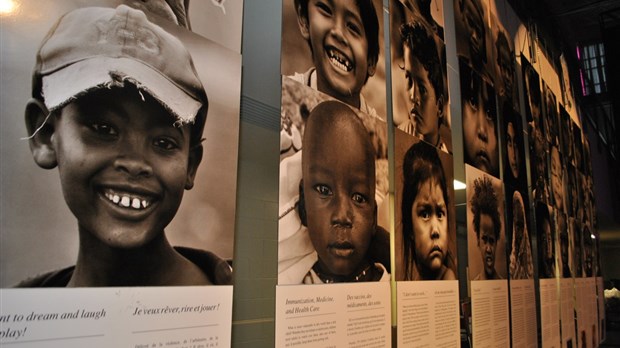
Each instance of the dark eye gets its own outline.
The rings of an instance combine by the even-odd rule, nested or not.
[[[420,210],[418,214],[422,219],[427,220],[430,218],[430,213],[428,209],[426,208],[424,208]]]
[[[359,204],[363,204],[369,201],[368,200],[365,195],[363,195],[359,193],[354,193],[351,198],[352,198],[353,201]]]
[[[166,138],[158,138],[154,140],[154,146],[161,149],[166,150],[171,150],[178,149],[179,145],[172,139]]]
[[[362,32],[360,26],[353,22],[349,22],[348,24],[347,22],[347,26],[350,31],[358,36],[360,36]]]
[[[100,135],[109,136],[114,136],[118,134],[117,130],[110,124],[105,122],[99,121],[94,121],[90,124],[90,128],[96,133]]]
[[[319,12],[326,16],[331,17],[332,13],[331,7],[324,3],[319,1],[315,5],[319,10]]]
[[[469,106],[475,111],[479,110],[478,109],[478,103],[475,97],[471,96],[473,97],[468,98],[467,103],[468,101]]]
[[[320,196],[328,196],[332,195],[332,191],[330,187],[326,185],[320,184],[318,184],[314,186],[314,189],[318,192]]]
[[[445,216],[446,215],[444,210],[442,209],[444,208],[438,208],[437,211],[437,216],[439,219],[443,219]]]

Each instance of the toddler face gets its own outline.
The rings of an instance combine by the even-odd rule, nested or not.
[[[411,49],[408,45],[404,45],[405,63],[406,76],[409,100],[410,118],[415,121],[416,129],[416,133],[422,135],[423,139],[434,145],[438,136],[439,120],[438,120],[440,108],[434,88],[429,79],[428,72],[417,58],[412,53]]]
[[[413,203],[411,212],[412,218],[414,244],[415,246],[415,257],[417,266],[425,276],[436,274],[441,270],[447,252],[448,242],[448,224],[447,209],[440,184],[435,180],[428,180],[421,183],[416,197]]]
[[[181,202],[184,190],[191,188],[198,162],[190,159],[190,126],[173,127],[174,120],[166,110],[145,93],[146,101],[142,100],[136,89],[122,88],[94,92],[64,107],[54,121],[54,132],[52,140],[57,159],[63,193],[68,206],[78,221],[81,235],[90,235],[111,247],[130,248],[141,246],[162,235],[164,229],[173,218]]]
[[[368,249],[376,225],[374,196],[375,192],[374,159],[364,147],[371,146],[366,131],[355,127],[338,127],[330,124],[325,127],[319,126],[306,129],[303,158],[303,187],[308,230],[319,259],[319,264],[323,270],[334,275],[347,276],[362,270]],[[356,117],[355,113],[344,117]],[[306,140],[312,140],[312,144],[307,144]]]
[[[355,0],[309,0],[308,5],[308,37],[312,49],[313,59],[317,72],[317,84],[320,91],[342,100],[350,97],[359,94],[368,76],[374,74],[374,67],[368,60],[368,44],[364,24]]]

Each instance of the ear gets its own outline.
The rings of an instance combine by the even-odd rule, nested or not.
[[[195,146],[190,148],[188,164],[186,181],[185,185],[185,189],[188,190],[192,189],[194,185],[194,180],[200,163],[202,159],[203,153],[203,147],[201,143]]]
[[[302,224],[302,225],[307,227],[307,217],[305,205],[305,198],[303,186],[303,180],[301,180],[299,186],[299,199],[297,205],[297,212]]]
[[[374,75],[376,71],[376,66],[377,62],[375,62],[369,61],[368,64],[367,72],[367,76],[370,77],[374,76]]]
[[[443,95],[436,99],[436,104],[438,111],[438,126],[441,126],[442,122],[443,124],[444,114],[444,99]]]
[[[55,128],[49,111],[42,101],[33,98],[28,101],[25,111],[25,120],[30,148],[35,162],[42,168],[47,169],[51,169],[57,166],[57,159],[53,139]]]
[[[301,35],[305,40],[309,40],[310,36],[309,35],[309,21],[307,15],[307,11],[304,11],[301,7],[303,6],[299,3],[298,3],[296,8],[297,16],[297,20]],[[303,14],[305,13],[306,15]]]

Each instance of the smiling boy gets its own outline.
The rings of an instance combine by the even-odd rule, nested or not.
[[[325,93],[362,111],[375,116],[377,112],[367,104],[361,93],[362,88],[370,76],[374,75],[379,54],[379,23],[372,0],[295,0],[295,6],[299,28],[302,36],[309,44],[312,56],[313,67],[303,74],[296,73],[292,78],[321,92]]]
[[[47,35],[39,50],[33,78],[33,97],[26,106],[26,121],[31,149],[35,162],[44,169],[58,168],[63,193],[66,203],[78,222],[79,248],[76,265],[24,281],[18,286],[33,287],[146,286],[228,284],[231,280],[230,266],[210,252],[187,248],[172,248],[163,231],[176,214],[185,190],[191,189],[202,154],[201,138],[207,111],[207,96],[194,68],[189,52],[179,40],[148,20],[143,12],[122,5],[115,9],[90,7],[75,10],[63,16]]]
[[[362,122],[348,106],[336,101],[327,101],[316,106],[309,117],[304,136],[304,149],[302,159],[303,180],[301,185],[299,214],[303,223],[307,228],[318,259],[306,275],[303,282],[307,284],[322,283],[388,280],[390,276],[381,263],[374,263],[369,256],[369,246],[377,228],[376,220],[374,147]]]

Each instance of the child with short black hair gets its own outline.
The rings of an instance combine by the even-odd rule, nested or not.
[[[379,23],[374,5],[372,0],[336,0],[327,2],[314,0],[295,0],[295,7],[298,19],[298,24],[302,35],[307,41],[311,51],[314,66],[304,73],[296,73],[292,78],[321,92],[325,93],[362,111],[373,116],[377,115],[375,110],[367,104],[361,93],[362,89],[369,77],[374,75],[379,55]]]
[[[403,41],[404,51],[405,72],[408,90],[409,112],[409,121],[399,126],[400,129],[413,134],[408,128],[414,128],[417,136],[434,146],[448,153],[448,148],[441,138],[440,133],[440,128],[444,121],[444,85],[442,67],[437,44],[430,29],[422,22],[416,19],[402,25],[400,30]]]
[[[208,100],[189,53],[181,41],[147,19],[144,12],[121,5],[115,9],[91,7],[77,9],[61,17],[45,38],[38,52],[33,81],[33,97],[26,106],[26,121],[31,149],[35,162],[44,169],[58,168],[65,201],[78,222],[79,250],[76,265],[23,281],[17,286],[32,287],[148,286],[231,284],[231,268],[226,262],[210,252],[189,248],[171,247],[163,231],[177,213],[184,191],[193,188],[195,175],[202,156],[201,138],[207,112]]]
[[[302,167],[303,178],[300,187],[300,197],[298,211],[302,224],[307,226],[309,236],[317,255],[317,260],[303,279],[304,284],[389,280],[389,275],[383,264],[371,260],[369,247],[377,230],[377,217],[375,197],[375,151],[367,131],[362,122],[348,105],[336,101],[327,101],[315,106],[307,121],[303,142]]]

